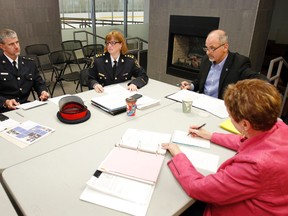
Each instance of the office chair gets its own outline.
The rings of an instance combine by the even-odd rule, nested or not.
[[[50,53],[49,56],[51,63],[55,69],[55,74],[56,80],[53,87],[51,96],[52,94],[53,96],[56,85],[59,84],[64,94],[66,94],[62,81],[66,81],[69,82],[73,81],[74,82],[78,81],[79,83],[79,79],[80,75],[79,72],[73,72],[66,74],[65,75],[65,71],[70,60],[71,56],[71,54],[65,51],[61,50],[57,51],[55,51]]]
[[[68,41],[63,41],[61,44],[63,50],[68,52],[71,54],[71,58],[68,63],[71,73],[72,71],[71,64],[77,64],[79,68],[79,70],[84,69],[89,64],[90,60],[89,58],[85,57],[83,50],[83,46],[81,41],[79,40],[66,40]],[[79,65],[84,64],[83,67],[83,68]]]

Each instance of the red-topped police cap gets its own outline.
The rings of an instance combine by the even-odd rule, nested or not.
[[[80,97],[76,96],[68,96],[61,98],[59,102],[59,111],[57,112],[57,116],[60,121],[64,123],[70,124],[74,124],[81,123],[89,119],[91,115],[90,111],[87,108],[87,106],[85,106],[83,101]]]

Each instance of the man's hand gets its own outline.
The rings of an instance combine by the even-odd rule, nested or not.
[[[181,90],[184,89],[190,90],[191,88],[191,84],[190,83],[186,81],[182,81],[180,87]]]
[[[128,90],[131,91],[137,91],[138,89],[136,85],[135,84],[131,84],[128,86]]]
[[[17,106],[21,104],[14,99],[9,99],[11,100],[7,99],[4,104],[4,106],[11,110],[12,110],[16,109],[16,105]]]
[[[42,91],[40,97],[38,98],[42,101],[46,101],[50,96],[48,92],[44,91]]]

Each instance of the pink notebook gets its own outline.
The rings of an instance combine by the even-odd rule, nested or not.
[[[164,160],[164,156],[162,155],[129,149],[121,147],[114,147],[102,163],[99,168],[99,170],[110,173],[113,173],[128,177],[129,178],[135,178],[143,181],[147,181],[152,183],[156,182],[162,165]]]

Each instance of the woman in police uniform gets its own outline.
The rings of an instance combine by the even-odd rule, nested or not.
[[[96,92],[104,92],[104,86],[127,81],[131,80],[128,84],[128,90],[135,91],[140,88],[146,85],[149,79],[144,69],[140,66],[138,62],[133,55],[126,55],[127,50],[128,50],[125,39],[121,33],[117,31],[111,31],[105,38],[106,47],[105,48],[105,52],[102,54],[98,54],[94,57],[92,65],[89,71],[88,77],[89,89],[95,89]]]

